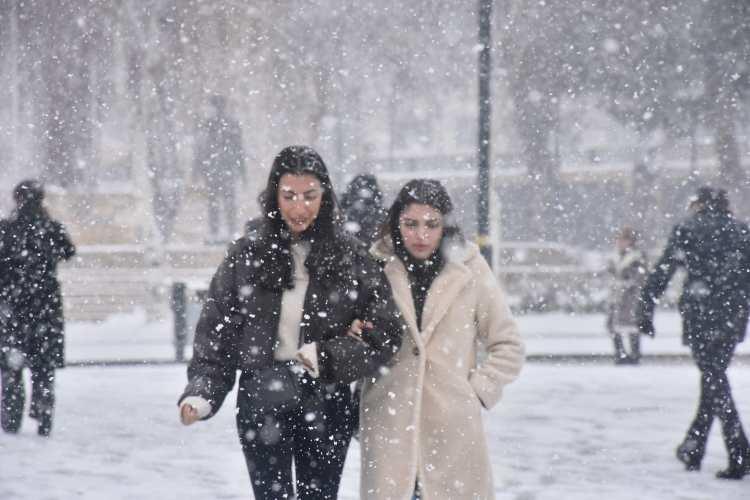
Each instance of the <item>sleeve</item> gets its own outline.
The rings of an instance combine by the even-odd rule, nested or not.
[[[53,243],[56,257],[60,260],[68,260],[76,254],[76,249],[63,225],[58,223],[56,229]]]
[[[647,278],[640,295],[639,322],[646,320],[650,321],[653,317],[656,302],[666,289],[670,280],[679,266],[681,261],[676,257],[680,247],[680,240],[683,231],[679,225],[673,231],[662,255],[656,264],[653,270]]]
[[[470,375],[470,383],[485,408],[489,409],[496,405],[501,398],[503,388],[518,377],[524,361],[524,346],[515,321],[508,306],[505,294],[487,263],[482,258],[477,278],[479,300],[476,315],[479,336],[485,345],[487,356],[480,366]]]
[[[4,289],[9,279],[10,271],[10,257],[7,249],[6,236],[8,231],[7,224],[4,220],[0,220],[0,298],[5,291]]]
[[[359,280],[358,300],[352,318],[371,322],[374,328],[363,331],[361,341],[345,335],[320,342],[319,349],[319,359],[321,379],[326,382],[335,382],[350,383],[364,377],[370,376],[389,363],[400,347],[406,327],[392,297],[391,289],[382,269],[368,257]]]
[[[178,401],[178,405],[187,397],[195,396],[205,399],[211,405],[211,411],[203,418],[210,418],[218,411],[227,395],[232,389],[235,383],[237,362],[237,340],[241,323],[235,284],[235,254],[231,251],[219,267],[211,282],[207,298],[203,306],[196,329],[192,357],[187,369],[188,383],[183,394]]]

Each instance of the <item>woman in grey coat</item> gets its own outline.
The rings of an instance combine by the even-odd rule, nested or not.
[[[637,247],[637,233],[632,227],[624,226],[618,232],[615,239],[617,250],[616,256],[610,264],[608,270],[612,275],[612,282],[610,288],[607,321],[607,329],[613,341],[614,347],[614,358],[616,364],[638,364],[640,359],[640,335],[636,316],[639,305],[639,296],[647,274],[647,265],[645,253]],[[624,338],[629,340],[630,352],[625,349]]]

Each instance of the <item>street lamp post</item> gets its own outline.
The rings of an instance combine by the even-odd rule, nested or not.
[[[477,240],[481,253],[492,267],[492,248],[489,236],[490,176],[490,145],[491,111],[490,79],[491,71],[491,26],[492,0],[479,0],[479,58],[478,62],[479,70],[479,90],[478,94],[479,104],[478,145],[478,235]]]

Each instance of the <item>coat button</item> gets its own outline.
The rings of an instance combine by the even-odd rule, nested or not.
[[[420,353],[420,351],[418,347],[414,347],[412,350],[413,354],[416,356],[418,356]]]

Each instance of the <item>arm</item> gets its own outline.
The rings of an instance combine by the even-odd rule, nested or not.
[[[201,418],[209,418],[219,410],[226,396],[232,389],[236,376],[236,345],[239,327],[236,291],[234,280],[234,269],[236,254],[231,250],[218,269],[211,282],[207,299],[203,306],[196,330],[192,359],[188,367],[188,383],[183,394],[178,401],[179,406],[187,397],[198,397],[207,401],[211,410]]]
[[[673,231],[669,239],[666,247],[661,257],[656,264],[653,271],[647,278],[640,295],[640,307],[638,311],[638,321],[641,332],[649,335],[653,335],[653,316],[656,303],[666,289],[669,282],[680,263],[677,257],[677,253],[680,247],[679,243],[682,236],[682,230],[678,225]]]
[[[74,256],[76,252],[76,249],[65,229],[62,224],[56,223],[56,230],[53,242],[55,249],[55,253],[59,260],[68,260]]]
[[[388,364],[400,347],[405,326],[393,299],[390,286],[381,268],[367,256],[362,274],[359,279],[358,299],[351,318],[371,323],[374,327],[363,330],[360,340],[347,335],[343,331],[341,336],[321,342],[319,346],[319,361],[321,377],[325,382],[340,382],[349,383],[364,377],[373,375],[382,367]]]
[[[476,320],[480,339],[485,343],[487,354],[485,361],[470,376],[470,383],[485,408],[490,409],[500,400],[504,386],[516,379],[520,372],[524,359],[524,347],[515,321],[507,304],[505,294],[487,263],[482,258],[477,275],[478,296],[479,300],[477,305]]]

